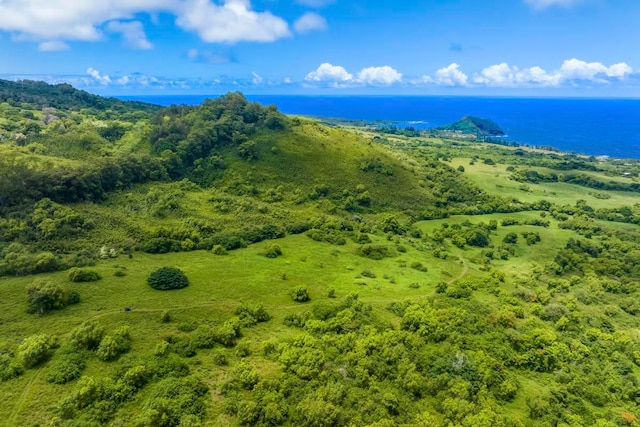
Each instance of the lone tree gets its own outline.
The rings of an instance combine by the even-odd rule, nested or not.
[[[68,302],[68,297],[64,289],[60,286],[49,281],[38,279],[26,288],[27,292],[28,312],[36,314],[41,316],[53,310],[64,308]]]
[[[185,274],[179,269],[171,267],[162,267],[151,273],[147,280],[148,284],[155,289],[160,290],[180,289],[189,286],[189,281]]]

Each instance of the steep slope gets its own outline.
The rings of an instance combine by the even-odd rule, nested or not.
[[[26,103],[39,108],[47,107],[68,110],[94,109],[99,111],[112,110],[123,112],[136,110],[141,111],[156,111],[161,107],[141,102],[123,101],[113,98],[106,98],[91,94],[74,88],[68,84],[51,85],[38,81],[22,80],[17,82],[0,79],[0,102],[8,102],[15,105]]]
[[[435,159],[411,158],[355,134],[280,114],[275,107],[249,103],[240,93],[232,93],[195,107],[174,106],[158,111],[152,118],[147,111],[138,111],[135,121],[127,121],[132,112],[119,114],[112,111],[109,119],[66,110],[57,110],[57,118],[47,123],[34,105],[21,105],[19,114],[12,110],[5,128],[21,128],[26,120],[41,126],[38,131],[0,146],[0,210],[0,237],[4,241],[0,272],[7,274],[22,274],[63,269],[97,260],[103,247],[125,252],[135,248],[151,252],[209,249],[217,244],[233,248],[286,234],[302,232],[314,227],[313,218],[329,217],[334,221],[354,221],[354,216],[379,222],[384,216],[396,216],[405,228],[416,219],[443,215],[446,209],[465,213],[468,208],[495,211],[496,199],[486,196],[454,169]],[[55,95],[51,102],[63,102],[66,97]],[[37,263],[38,255],[51,261]]]

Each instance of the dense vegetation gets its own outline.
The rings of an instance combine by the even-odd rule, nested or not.
[[[479,139],[486,137],[497,137],[504,136],[505,132],[494,122],[490,120],[471,116],[465,116],[460,120],[452,124],[435,129],[435,132],[449,132],[458,133],[462,135],[471,135]]]
[[[0,104],[0,269],[3,300],[0,312],[0,414],[9,425],[89,426],[94,425],[183,426],[231,425],[362,426],[625,426],[638,424],[640,251],[640,195],[635,191],[640,165],[634,160],[605,160],[518,147],[507,148],[467,139],[442,139],[433,135],[373,132],[369,126],[326,126],[247,102],[240,94],[230,94],[197,107],[176,106],[165,109],[105,100],[64,87],[25,82],[1,85],[4,102]],[[176,286],[180,291],[158,292]]]

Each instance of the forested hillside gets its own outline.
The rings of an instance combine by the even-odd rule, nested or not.
[[[275,106],[263,107],[234,92],[196,106],[159,107],[99,98],[64,85],[0,82],[0,344],[0,417],[9,425],[93,426],[217,426],[221,425],[296,426],[629,426],[638,424],[640,363],[640,253],[639,162],[595,159],[518,147],[509,148],[463,139],[443,139],[428,133],[397,134],[373,132],[370,127],[334,126],[280,114]]]

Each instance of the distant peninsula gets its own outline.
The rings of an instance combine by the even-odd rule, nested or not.
[[[434,131],[441,132],[452,132],[458,134],[473,136],[477,138],[492,137],[501,137],[507,134],[493,121],[472,116],[466,116],[452,124],[436,128]]]

